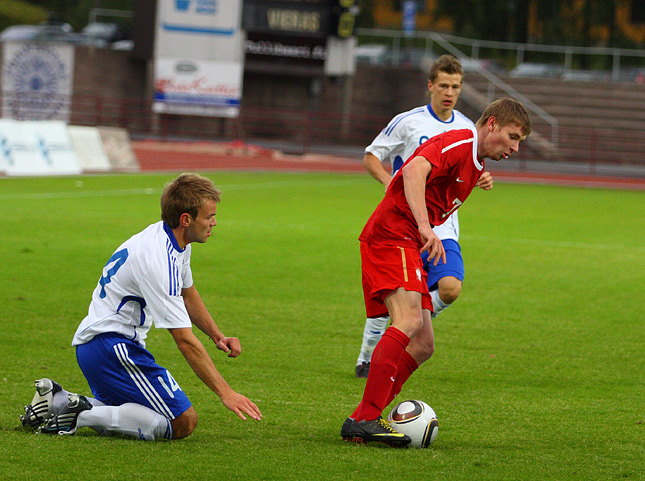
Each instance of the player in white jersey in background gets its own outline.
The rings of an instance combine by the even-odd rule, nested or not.
[[[430,104],[418,107],[398,115],[392,119],[386,127],[365,150],[363,164],[370,174],[387,188],[393,176],[420,145],[430,138],[447,131],[461,129],[474,129],[474,123],[460,112],[454,109],[460,93],[463,80],[463,69],[458,59],[451,55],[443,55],[434,62],[429,73],[428,85]],[[464,269],[459,242],[459,224],[458,215],[456,211],[442,225],[433,229],[443,244],[447,257],[445,265],[441,260],[437,266],[433,266],[426,261],[428,253],[424,253],[424,267],[428,275],[428,286],[432,299],[435,317],[456,300],[460,293],[464,276]],[[388,316],[377,318],[367,318],[364,330],[363,340],[355,371],[356,377],[367,378],[369,371],[372,352],[383,334],[389,321]],[[484,190],[491,190],[493,183],[490,173],[484,172],[477,185]],[[391,162],[391,174],[382,164],[387,161]]]
[[[241,352],[240,341],[234,337],[226,337],[215,323],[194,286],[190,264],[192,242],[205,243],[216,225],[215,216],[221,193],[210,180],[196,174],[182,174],[166,186],[161,197],[161,221],[151,225],[122,244],[107,262],[93,294],[88,314],[78,327],[73,339],[78,363],[91,388],[94,398],[68,393],[57,383],[49,379],[36,380],[36,395],[21,417],[23,425],[40,426],[39,432],[50,434],[74,434],[79,428],[89,427],[102,434],[120,433],[149,441],[157,438],[178,439],[191,435],[197,423],[197,415],[190,401],[168,370],[158,365],[146,347],[145,340],[153,322],[156,328],[168,329],[183,356],[196,374],[221,400],[226,407],[243,419],[247,415],[258,421],[262,415],[257,406],[245,396],[234,391],[219,373],[206,349],[192,331],[193,324],[210,337],[216,347],[236,358]]]

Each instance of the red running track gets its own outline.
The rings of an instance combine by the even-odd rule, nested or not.
[[[132,146],[142,171],[207,171],[220,170],[306,172],[348,172],[365,173],[360,159],[319,154],[288,155],[278,151],[247,144],[238,141],[229,143],[209,142],[173,142],[145,140],[132,142]],[[563,185],[572,186],[637,190],[645,190],[645,178],[615,177],[596,175],[585,175],[539,172],[513,172],[490,169],[497,181],[518,183]]]

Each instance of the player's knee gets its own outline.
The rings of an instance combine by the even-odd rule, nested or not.
[[[403,332],[410,338],[414,337],[422,330],[423,324],[423,319],[420,314],[419,316],[410,316],[406,318],[395,327],[399,328]]]
[[[173,439],[181,439],[189,436],[194,430],[197,425],[198,420],[196,412],[192,406],[190,408],[172,421],[171,420],[171,424],[173,429]]]
[[[439,285],[439,296],[442,302],[449,305],[456,301],[459,296],[461,291],[462,283],[457,279],[453,280]]]
[[[431,358],[434,353],[435,347],[434,343],[434,339],[419,339],[411,348],[411,354],[416,361],[419,365]]]
[[[435,349],[434,340],[428,340],[428,341],[421,343],[419,347],[419,351],[418,356],[424,361],[429,359],[434,353]]]

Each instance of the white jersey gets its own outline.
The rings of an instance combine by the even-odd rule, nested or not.
[[[138,342],[145,347],[145,340],[153,322],[157,328],[186,328],[192,325],[181,294],[183,289],[194,285],[190,266],[191,244],[181,251],[169,226],[161,221],[149,226],[123,243],[111,257],[104,267],[101,277],[93,293],[87,316],[83,320],[76,331],[72,344],[73,346],[86,343],[99,334],[108,332],[121,334],[128,338]]]
[[[370,153],[376,157],[382,162],[387,161],[391,162],[393,175],[400,169],[403,164],[414,152],[419,146],[430,138],[450,130],[465,129],[475,130],[475,124],[460,112],[454,109],[450,120],[442,121],[433,112],[430,105],[415,108],[395,116],[383,130],[365,150],[366,153]],[[443,224],[434,228],[434,231],[441,240],[449,239],[459,241],[459,224],[457,210]]]

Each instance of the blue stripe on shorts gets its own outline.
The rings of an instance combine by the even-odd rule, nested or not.
[[[463,282],[465,276],[465,272],[463,260],[459,243],[452,239],[441,240],[446,254],[446,265],[440,259],[437,266],[433,266],[431,262],[428,262],[428,252],[421,253],[424,269],[428,274],[428,287],[430,291],[437,289],[437,283],[441,278],[449,276],[455,277]]]
[[[183,413],[191,406],[191,402],[176,382],[168,370],[158,365],[151,353],[136,342],[116,333],[105,333],[97,336],[87,343],[77,346],[76,353],[78,363],[89,384],[95,398],[108,405],[119,405],[130,402],[137,403],[148,407],[171,420]]]

